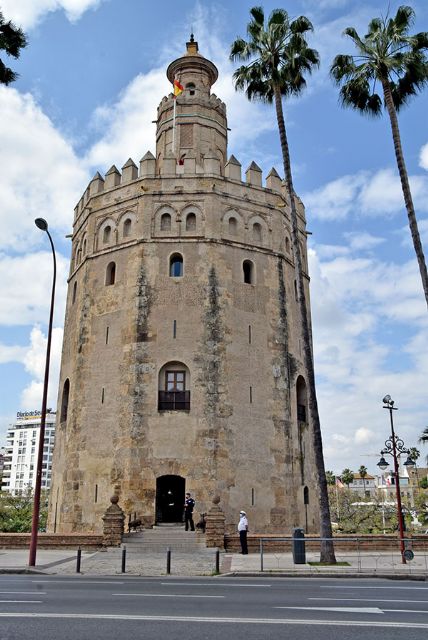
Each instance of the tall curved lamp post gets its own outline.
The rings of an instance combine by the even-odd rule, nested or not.
[[[398,455],[404,453],[408,456],[403,465],[407,467],[413,467],[415,463],[410,456],[410,450],[404,447],[404,442],[395,434],[393,420],[393,411],[398,409],[394,405],[394,401],[389,394],[383,398],[384,408],[389,410],[390,416],[391,436],[385,442],[385,447],[381,452],[381,457],[377,465],[383,472],[389,466],[384,456],[391,455],[394,461],[394,473],[396,490],[397,506],[397,512],[400,541],[400,548],[402,563],[406,564],[405,551],[403,517],[400,487],[399,474]]]
[[[37,218],[35,221],[36,226],[41,230],[46,232],[49,239],[52,251],[53,261],[53,274],[51,298],[49,322],[47,342],[45,368],[41,416],[39,439],[34,496],[29,558],[29,566],[35,566],[36,562],[37,540],[39,523],[40,503],[43,457],[47,402],[50,359],[54,304],[56,277],[56,258],[54,245],[48,229],[48,222],[42,218]]]

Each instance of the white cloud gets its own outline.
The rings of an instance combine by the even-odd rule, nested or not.
[[[23,410],[30,410],[41,406],[42,398],[46,356],[47,337],[43,335],[39,327],[32,328],[30,339],[30,345],[25,355],[24,364],[26,370],[33,378],[21,394],[21,406]],[[51,349],[49,382],[48,391],[48,406],[56,408],[61,351],[63,332],[62,328],[54,328],[52,334]]]
[[[52,254],[47,252],[29,253],[23,256],[16,256],[0,255],[0,325],[31,325],[48,318],[50,306],[50,297],[52,282]],[[55,316],[61,323],[64,315],[66,292],[66,281],[69,264],[66,258],[57,253],[57,282],[55,302]]]
[[[0,87],[0,112],[2,116],[0,120],[0,165],[2,169],[0,176],[0,223],[2,230],[0,241],[0,248],[11,247],[15,251],[27,250],[40,241],[40,232],[34,227],[34,219],[41,216],[47,219],[51,227],[64,231],[69,231],[71,227],[73,209],[81,193],[87,184],[89,176],[82,167],[71,146],[42,111],[30,94],[23,95],[12,88]]]
[[[421,167],[427,170],[428,170],[428,143],[422,147],[420,154],[420,161],[419,163]]]
[[[311,192],[306,193],[302,197],[308,211],[316,218],[322,220],[344,220],[352,215],[361,217],[366,216],[383,217],[405,212],[405,206],[399,178],[396,172],[389,168],[380,170],[373,174],[366,171],[361,171],[354,175],[342,176]],[[415,208],[421,212],[428,212],[428,177],[422,176],[409,176],[410,184]]]
[[[31,29],[48,13],[60,10],[64,10],[68,19],[72,22],[76,21],[89,9],[96,9],[104,0],[2,0],[2,11],[7,19],[12,20],[24,29]]]
[[[400,411],[396,417],[397,431],[405,440],[407,446],[414,446],[426,418],[425,392],[428,367],[426,355],[428,347],[428,329],[426,321],[426,307],[415,261],[401,265],[384,263],[376,255],[364,259],[352,253],[336,256],[330,250],[331,257],[320,258],[317,245],[309,253],[311,280],[311,294],[317,391],[323,435],[326,466],[338,472],[347,467],[356,469],[363,463],[374,473],[375,458],[370,457],[379,452],[389,434],[388,416],[382,409],[381,400],[386,393],[392,394]],[[391,329],[397,338],[391,342]]]
[[[370,234],[366,232],[348,232],[344,233],[344,237],[349,241],[350,248],[354,251],[360,251],[362,250],[369,251],[372,249],[385,242],[385,238],[377,237]]]
[[[360,427],[355,433],[355,443],[358,444],[366,444],[371,442],[375,437],[375,435],[373,431],[365,427]]]

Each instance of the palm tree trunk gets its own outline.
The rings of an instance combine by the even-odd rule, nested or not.
[[[388,79],[383,79],[382,82],[386,106],[388,111],[391,127],[397,164],[399,172],[404,199],[407,212],[409,225],[417,258],[426,301],[428,308],[428,276],[426,263],[422,245],[420,238],[416,216],[415,212],[402,148],[397,116]]]
[[[290,199],[291,213],[293,253],[295,266],[296,279],[303,345],[304,361],[307,377],[308,403],[312,426],[312,432],[315,461],[318,477],[318,492],[320,512],[320,532],[322,540],[320,561],[327,563],[336,563],[332,538],[332,534],[330,510],[324,462],[321,431],[316,392],[312,350],[312,344],[305,293],[299,238],[298,219],[293,185],[289,150],[285,127],[280,89],[276,86],[274,90],[276,111],[283,161],[286,186]]]

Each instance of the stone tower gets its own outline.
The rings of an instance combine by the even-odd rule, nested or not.
[[[166,74],[172,83],[176,78],[185,90],[175,99],[172,94],[162,99],[157,112],[156,157],[147,151],[137,167],[130,158],[120,172],[114,165],[103,177],[97,172],[75,209],[59,395],[49,522],[50,532],[101,532],[103,515],[113,491],[118,493],[122,509],[141,518],[147,527],[159,522],[181,522],[185,490],[194,494],[197,513],[208,511],[214,495],[219,495],[228,530],[234,530],[240,508],[246,508],[253,531],[287,533],[295,526],[318,531],[319,519],[314,459],[307,415],[305,376],[301,356],[293,261],[290,246],[289,199],[274,168],[263,186],[261,169],[252,161],[242,181],[240,163],[232,154],[228,159],[226,105],[210,91],[218,76],[216,66],[200,54],[192,36],[184,55],[170,64]],[[306,261],[305,209],[297,199],[302,252]]]

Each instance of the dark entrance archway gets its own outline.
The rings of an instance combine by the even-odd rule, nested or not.
[[[175,475],[165,475],[157,478],[156,483],[156,523],[181,523],[183,520],[185,493],[185,478]]]

